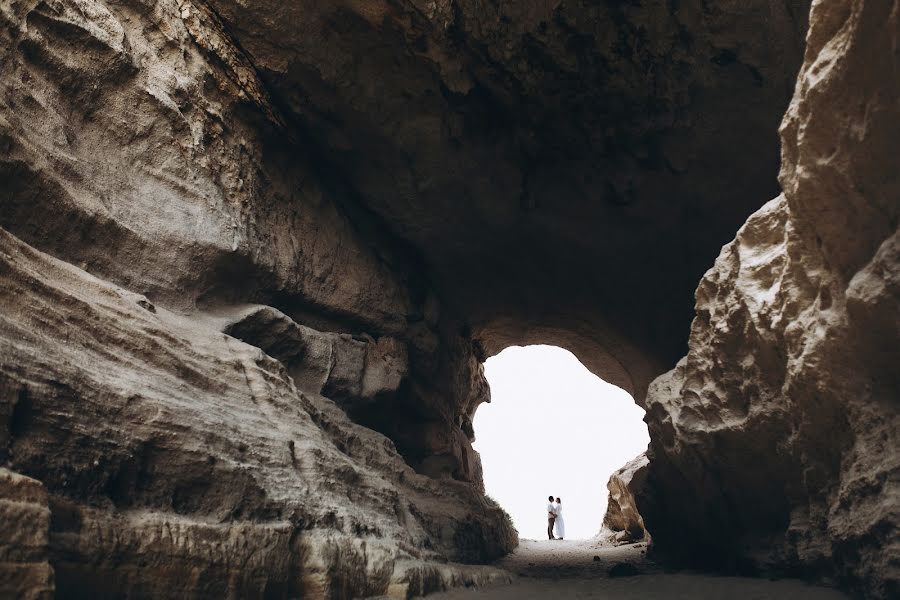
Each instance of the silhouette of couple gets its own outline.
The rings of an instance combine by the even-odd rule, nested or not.
[[[554,501],[554,496],[549,496],[547,508],[548,518],[548,536],[550,540],[558,539],[560,540],[564,539],[565,532],[564,523],[562,512],[561,500],[558,496]],[[554,537],[554,528],[555,527],[556,534]]]

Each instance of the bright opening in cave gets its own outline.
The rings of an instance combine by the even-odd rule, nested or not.
[[[511,516],[520,536],[529,539],[546,539],[545,507],[550,493],[563,499],[566,540],[590,538],[600,530],[607,503],[606,483],[613,472],[646,449],[649,438],[642,411],[627,392],[602,380],[592,373],[569,351],[555,346],[535,345],[523,347],[510,347],[485,361],[485,373],[491,388],[492,402],[479,407],[474,420],[475,448],[481,455],[486,493],[495,499]]]

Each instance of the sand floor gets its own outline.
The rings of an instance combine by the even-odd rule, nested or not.
[[[430,595],[428,599],[493,600],[569,599],[639,600],[849,600],[849,596],[832,589],[810,585],[797,580],[776,580],[717,576],[684,572],[666,573],[644,557],[645,544],[610,547],[597,540],[563,541],[543,541],[523,540],[516,551],[496,564],[518,576],[513,584],[478,590],[461,589]],[[614,567],[623,574],[610,577],[609,572]]]

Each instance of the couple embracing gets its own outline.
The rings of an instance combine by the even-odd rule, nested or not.
[[[554,496],[549,496],[547,508],[548,516],[548,536],[550,540],[558,539],[560,540],[564,539],[565,530],[562,512],[561,500],[558,496],[554,501]],[[556,531],[556,536],[554,536],[554,526]]]

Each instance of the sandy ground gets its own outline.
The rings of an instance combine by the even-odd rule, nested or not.
[[[568,599],[653,600],[849,600],[849,596],[829,588],[813,586],[797,580],[780,580],[728,577],[689,573],[666,573],[644,556],[645,544],[610,547],[597,540],[561,541],[544,541],[522,540],[519,549],[496,564],[518,576],[513,584],[478,590],[462,589],[431,595],[428,599],[492,600]],[[609,575],[614,567],[614,576]]]

